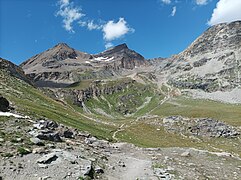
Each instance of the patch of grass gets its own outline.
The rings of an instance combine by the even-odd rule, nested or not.
[[[163,148],[172,147],[192,147],[200,149],[206,149],[212,151],[216,151],[219,149],[227,152],[234,153],[241,156],[241,151],[240,147],[241,141],[239,138],[211,138],[193,139],[176,134],[170,133],[165,131],[163,127],[158,127],[158,131],[156,125],[151,125],[147,121],[143,122],[137,122],[124,129],[124,130],[119,132],[116,136],[119,139],[126,142],[132,143],[141,147],[159,147]]]
[[[4,157],[13,157],[13,154],[11,153],[2,153],[1,156]]]
[[[32,152],[28,149],[23,147],[18,147],[17,152],[21,155],[25,155],[30,153]]]
[[[72,84],[67,87],[67,88],[74,89],[78,89],[79,90],[84,89],[90,86],[90,85],[93,80],[83,80]]]
[[[166,165],[160,164],[161,163],[156,163],[152,165],[152,168],[166,168]]]
[[[153,125],[148,124],[144,122],[139,122],[137,123],[132,125],[123,131],[119,132],[117,135],[118,138],[124,141],[135,144],[142,147],[189,147],[192,143],[193,145],[192,140],[185,138],[175,134],[168,133],[163,129],[165,128],[158,128],[161,130],[157,130],[157,128]]]

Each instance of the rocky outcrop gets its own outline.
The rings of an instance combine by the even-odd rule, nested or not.
[[[28,84],[32,84],[31,80],[27,77],[22,69],[16,65],[9,61],[4,59],[0,58],[0,71],[7,73],[11,76],[15,77],[24,81],[28,83]]]
[[[78,105],[82,107],[83,103],[89,99],[91,98],[98,97],[102,95],[105,95],[112,94],[120,92],[129,87],[134,85],[135,81],[136,80],[125,80],[118,82],[113,82],[113,84],[111,84],[111,82],[105,84],[105,82],[104,81],[96,80],[98,81],[93,81],[93,82],[90,86],[86,88],[81,90],[75,89],[63,89],[53,90],[55,98],[58,99],[64,98],[67,99],[72,99],[74,103],[74,104]]]
[[[183,89],[200,89],[207,92],[212,92],[225,88],[222,88],[222,84],[220,83],[218,78],[214,77],[210,77],[202,78],[198,76],[195,76],[191,74],[186,74],[174,78],[170,78],[168,81],[168,83],[178,88]]]
[[[171,116],[163,119],[163,124],[166,130],[169,132],[177,133],[191,136],[204,137],[211,137],[216,138],[220,137],[229,138],[234,138],[239,136],[240,132],[235,128],[220,121],[214,119],[208,118],[197,118],[195,119],[185,118],[181,116]]]

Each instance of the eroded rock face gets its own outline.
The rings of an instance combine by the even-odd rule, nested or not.
[[[117,84],[109,85],[99,85],[103,82],[99,81],[96,81],[91,84],[88,88],[82,90],[72,89],[59,89],[54,91],[54,94],[56,98],[62,97],[66,98],[67,97],[73,100],[73,102],[77,105],[82,106],[82,102],[83,103],[89,99],[94,97],[98,97],[102,95],[117,93],[122,91],[130,86],[134,85],[135,81],[133,80],[126,80],[128,81],[123,81]]]
[[[31,80],[27,77],[22,69],[23,68],[21,68],[9,61],[4,59],[0,58],[0,71],[3,71],[7,73],[11,76],[15,77],[24,81],[28,83],[28,84],[32,84]]]
[[[241,21],[235,21],[237,22],[219,24],[211,27],[200,36],[184,51],[165,60],[160,59],[159,62],[161,71],[165,71],[171,76],[168,76],[168,82],[169,84],[178,88],[191,89],[200,89],[207,92],[228,91],[240,86],[241,79],[240,75],[241,71]]]
[[[8,100],[2,96],[0,94],[0,111],[5,112],[9,111],[10,105]]]

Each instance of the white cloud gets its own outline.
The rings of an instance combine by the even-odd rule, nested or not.
[[[101,25],[95,24],[93,20],[91,20],[91,21],[87,23],[87,28],[90,30],[98,30],[102,29],[103,26]]]
[[[199,5],[206,5],[208,2],[208,0],[196,0],[196,4]]]
[[[109,42],[105,44],[105,48],[108,49],[114,46],[111,42]]]
[[[82,27],[86,28],[90,31],[94,30],[98,30],[103,32],[103,38],[105,41],[105,47],[108,48],[112,47],[113,45],[111,41],[118,39],[129,33],[134,32],[134,29],[129,27],[127,23],[124,18],[118,18],[120,19],[116,22],[112,20],[105,22],[107,21],[100,20],[96,23],[97,22],[93,19],[89,19],[88,17],[84,18],[81,18],[86,15],[83,13],[81,8],[74,6],[74,3],[69,0],[59,0],[58,3],[59,9],[57,13],[56,12],[56,16],[61,16],[63,19],[63,26],[66,31],[74,33],[73,26],[73,24],[77,22],[81,28]]]
[[[171,16],[175,16],[177,8],[176,7],[175,5],[172,10]]]
[[[219,1],[216,6],[216,7],[213,11],[211,19],[208,22],[209,25],[213,25],[226,22],[230,22],[238,20],[241,20],[241,1],[239,0],[219,0]]]
[[[134,32],[134,29],[128,27],[127,22],[123,19],[125,18],[119,18],[119,21],[115,23],[113,20],[109,21],[104,25],[102,30],[103,32],[104,39],[107,41],[111,41],[119,38],[124,36],[126,34],[130,32]]]
[[[165,4],[170,4],[171,2],[171,0],[161,0],[161,2],[163,2]]]
[[[89,21],[88,22],[86,21],[80,21],[78,22],[81,27],[87,27],[87,29],[91,31],[92,30],[100,30],[104,27],[103,26],[102,24],[98,24],[94,23],[94,20]]]
[[[60,0],[59,3],[61,7],[62,8],[69,5],[69,0]]]
[[[69,0],[59,0],[60,8],[56,15],[59,16],[63,17],[63,27],[64,27],[66,31],[73,32],[74,32],[72,25],[73,23],[74,22],[78,20],[82,17],[86,15],[81,12],[81,9],[73,6],[73,3],[69,3]]]

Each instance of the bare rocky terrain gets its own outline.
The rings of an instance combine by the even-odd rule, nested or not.
[[[34,121],[27,118],[11,118],[7,121],[1,122],[1,134],[4,134],[4,138],[1,138],[1,155],[0,170],[1,178],[7,180],[18,179],[41,180],[45,179],[110,179],[190,179],[240,179],[241,160],[238,156],[223,152],[213,152],[205,150],[192,148],[140,148],[127,143],[111,143],[107,141],[98,139],[87,133],[78,131],[70,127],[67,127],[48,120],[40,120]]]

